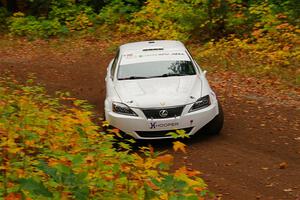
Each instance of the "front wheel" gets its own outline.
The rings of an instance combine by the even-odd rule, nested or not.
[[[203,130],[205,134],[206,133],[212,135],[214,135],[219,134],[223,126],[224,120],[224,115],[222,107],[220,103],[218,103],[219,114],[211,121],[202,128],[201,131]]]

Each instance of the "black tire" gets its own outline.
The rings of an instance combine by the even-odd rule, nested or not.
[[[219,113],[216,117],[201,129],[201,132],[203,129],[204,133],[206,133],[211,135],[215,135],[219,134],[223,126],[224,122],[224,115],[222,107],[220,103],[218,103]]]

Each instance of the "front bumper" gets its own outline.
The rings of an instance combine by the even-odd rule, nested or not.
[[[110,110],[105,109],[105,116],[110,125],[117,128],[136,139],[160,139],[173,138],[170,136],[165,135],[169,132],[180,129],[184,129],[188,135],[193,135],[217,116],[219,113],[217,99],[211,102],[211,105],[203,109],[189,113],[192,104],[185,106],[182,113],[181,117],[177,117],[162,119],[147,119],[141,109],[135,108],[131,109],[139,115],[137,117],[133,116],[128,116],[115,113]]]

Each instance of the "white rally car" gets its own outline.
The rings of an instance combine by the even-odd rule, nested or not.
[[[168,133],[178,129],[182,129],[189,135],[193,135],[203,129],[212,133],[218,133],[221,129],[223,125],[223,115],[221,107],[214,92],[211,89],[205,76],[206,72],[201,69],[181,42],[177,41],[172,41],[164,40],[162,41],[148,41],[131,43],[120,46],[115,57],[110,63],[107,69],[106,84],[105,117],[111,126],[118,128],[123,132],[137,139],[153,139],[172,138]]]

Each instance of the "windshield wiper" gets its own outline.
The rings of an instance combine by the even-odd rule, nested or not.
[[[135,76],[129,76],[131,77],[121,78],[117,79],[120,80],[127,80],[140,79],[146,79],[150,77]]]
[[[140,76],[133,76],[122,78],[117,79],[120,80],[127,80],[142,79],[147,79],[154,78],[165,77],[180,76],[185,76],[190,74],[161,74],[163,75],[153,76],[146,77]]]

